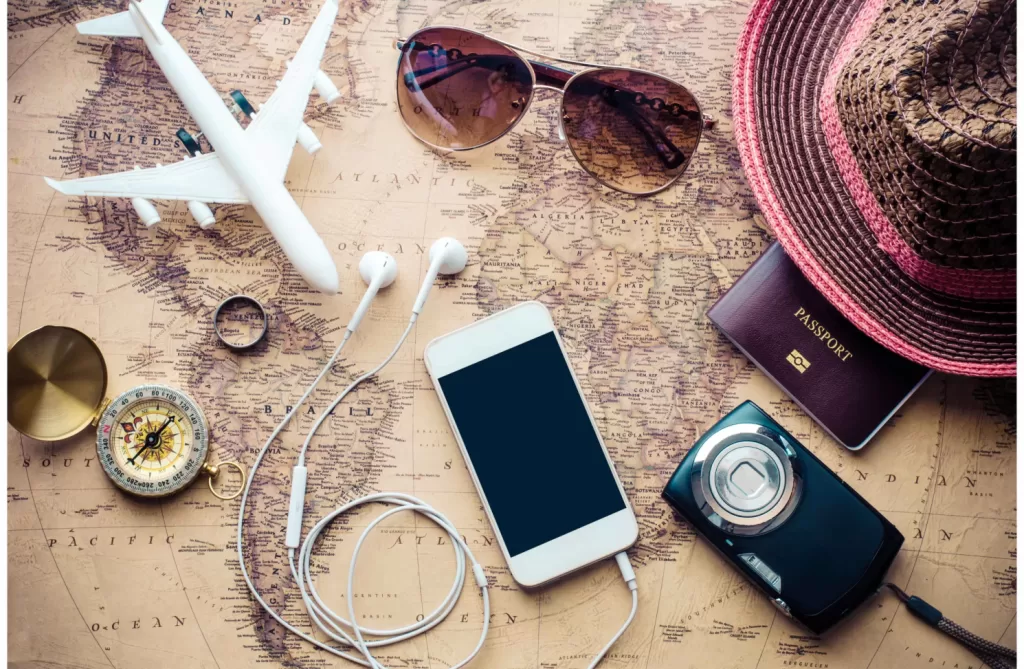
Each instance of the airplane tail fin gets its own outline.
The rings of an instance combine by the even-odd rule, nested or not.
[[[131,15],[132,11],[125,11],[78,23],[76,26],[80,34],[116,37],[142,37]],[[147,22],[162,23],[168,4],[169,0],[129,0],[132,4],[141,14]]]

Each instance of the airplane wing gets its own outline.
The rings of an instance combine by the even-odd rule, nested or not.
[[[57,181],[46,177],[46,183],[63,194],[103,197],[140,197],[148,199],[191,200],[207,203],[248,203],[248,199],[231,176],[227,173],[214,152],[196,157],[186,159],[175,164],[102,175],[66,181]]]
[[[289,66],[277,89],[259,109],[246,131],[260,148],[269,169],[283,180],[295,145],[308,101],[338,10],[338,0],[325,0],[322,8]]]
[[[117,37],[141,37],[129,13],[125,11],[78,23],[77,28],[80,34],[87,35],[95,35]]]

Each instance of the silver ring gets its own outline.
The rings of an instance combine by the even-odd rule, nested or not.
[[[264,338],[268,329],[268,319],[266,311],[262,304],[256,299],[246,295],[238,294],[225,298],[217,307],[213,316],[214,329],[217,336],[224,345],[233,350],[240,351],[250,349]],[[250,342],[239,344],[228,341],[221,329],[220,316],[224,307],[233,303],[239,303],[254,306],[258,311],[262,319],[262,327],[259,333]]]

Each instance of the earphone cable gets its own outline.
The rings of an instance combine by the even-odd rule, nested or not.
[[[342,392],[338,394],[332,402],[320,415],[310,430],[301,448],[297,462],[298,466],[304,466],[306,453],[313,439],[323,423],[327,420],[331,413],[344,399],[350,392],[366,380],[374,376],[387,366],[396,355],[408,337],[417,319],[417,315],[413,314],[406,328],[390,353],[384,360],[369,371],[360,376],[350,383]]]
[[[482,595],[483,619],[480,637],[472,652],[450,669],[459,669],[468,664],[482,649],[489,629],[490,605],[487,579],[483,569],[458,531],[446,517],[425,502],[413,496],[399,493],[378,493],[365,496],[340,506],[320,519],[307,534],[296,556],[305,491],[305,456],[320,427],[350,392],[384,368],[396,355],[408,337],[417,319],[415,312],[394,348],[383,361],[348,385],[319,416],[305,438],[293,472],[292,507],[299,506],[293,516],[290,512],[286,542],[291,575],[299,590],[312,624],[329,638],[358,651],[361,657],[326,643],[290,624],[263,599],[253,581],[246,564],[244,548],[244,520],[250,490],[259,466],[275,440],[333,366],[351,335],[348,329],[327,363],[300,399],[273,431],[258,454],[246,480],[241,497],[237,529],[237,552],[243,578],[254,599],[269,615],[291,633],[325,651],[371,669],[388,669],[374,657],[371,649],[401,642],[425,633],[446,619],[457,603],[465,583],[467,557],[472,566],[472,573]],[[360,550],[370,533],[388,517],[404,511],[420,513],[436,524],[448,534],[456,556],[456,574],[451,589],[434,610],[413,624],[389,630],[377,630],[355,624],[354,577]],[[325,530],[339,517],[362,505],[371,503],[389,504],[393,506],[370,522],[355,544],[348,571],[347,591],[348,619],[342,617],[325,604],[318,593],[310,568],[314,547]],[[594,669],[625,632],[635,618],[638,607],[637,579],[624,551],[614,557],[632,596],[631,610],[624,624],[595,657],[588,669]],[[294,487],[301,473],[301,487]]]
[[[489,628],[490,606],[486,577],[481,566],[468,546],[448,519],[424,502],[412,496],[395,493],[380,493],[366,496],[343,505],[325,516],[310,530],[296,560],[295,549],[289,546],[288,554],[292,577],[297,584],[313,624],[330,638],[358,650],[363,657],[356,656],[321,641],[286,622],[260,595],[247,568],[244,550],[244,521],[249,492],[257,470],[273,442],[331,368],[352,333],[347,330],[345,336],[321,372],[292,409],[273,432],[259,453],[249,474],[241,498],[237,531],[237,549],[243,577],[252,595],[266,612],[293,634],[335,655],[373,669],[387,669],[372,656],[371,648],[393,644],[424,633],[444,620],[458,601],[466,576],[466,557],[472,564],[473,575],[482,595],[484,615],[480,639],[471,654],[451,668],[456,669],[464,666],[476,656],[482,648]],[[332,611],[319,597],[309,569],[313,547],[321,533],[338,517],[361,505],[375,502],[396,505],[370,523],[358,540],[349,567],[348,592],[353,593],[355,569],[359,551],[368,534],[385,518],[402,511],[412,511],[424,515],[447,532],[456,551],[456,575],[452,588],[435,610],[414,624],[393,630],[375,630],[355,625]],[[393,359],[408,337],[417,319],[415,313],[392,351],[381,363],[359,377],[343,390],[319,417],[310,430],[301,449],[296,470],[302,469],[304,494],[305,454],[320,427],[340,402],[364,381],[375,375]],[[355,620],[354,597],[348,599],[349,619]],[[300,512],[296,534],[302,529]],[[367,642],[363,635],[380,637]],[[288,535],[292,533],[290,516]]]
[[[310,385],[300,399],[286,415],[273,431],[257,455],[253,465],[250,469],[240,499],[239,512],[236,535],[236,548],[242,576],[252,596],[262,609],[287,630],[306,641],[323,650],[365,666],[371,666],[362,658],[349,654],[322,642],[287,622],[264,600],[255,585],[247,567],[244,546],[244,519],[251,487],[263,459],[278,436],[291,420],[300,407],[308,398],[319,383],[331,369],[351,335],[350,331],[346,330],[344,336],[332,355],[319,374]]]

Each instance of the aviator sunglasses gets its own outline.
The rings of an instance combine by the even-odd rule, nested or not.
[[[687,88],[660,75],[637,69],[601,66],[538,54],[470,30],[453,27],[427,27],[394,44],[400,52],[397,81],[397,100],[402,119],[413,136],[437,150],[452,151],[472,150],[499,139],[515,127],[529,107],[538,88],[561,94],[559,134],[583,169],[610,188],[633,195],[653,194],[668,187],[686,171],[704,130],[713,126]],[[588,69],[576,72],[524,58],[518,52]]]

